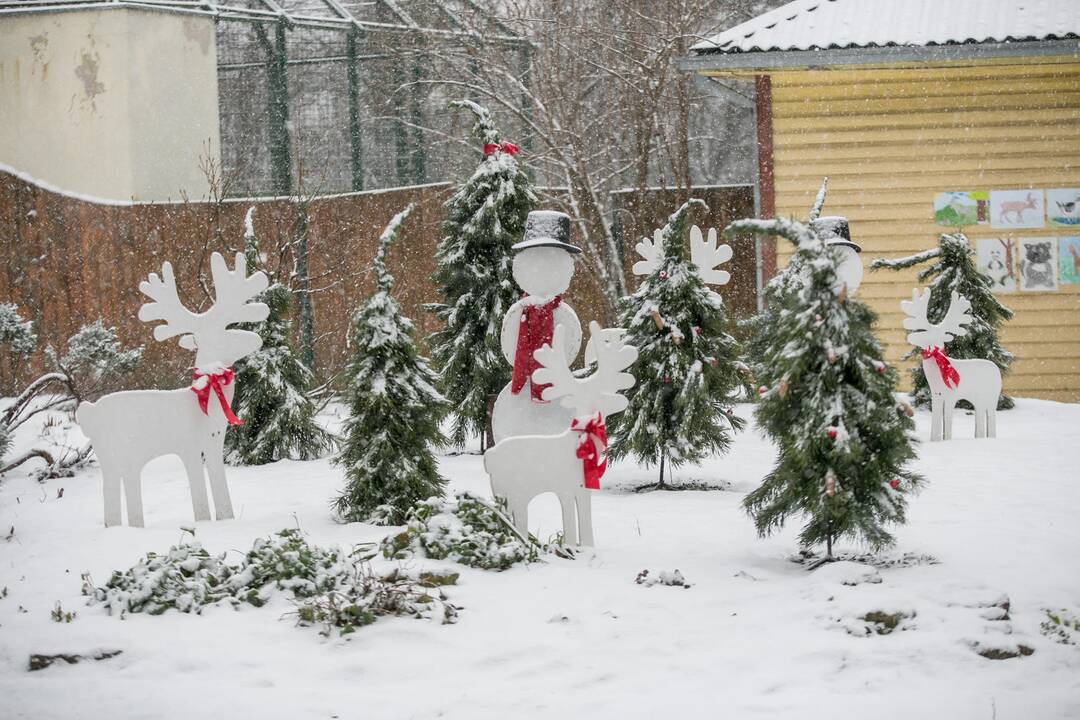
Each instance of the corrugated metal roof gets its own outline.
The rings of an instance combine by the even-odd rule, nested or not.
[[[869,47],[949,45],[973,43],[1062,39],[1080,37],[1080,0],[796,0],[697,44],[691,49],[699,53],[726,53],[839,49]]]

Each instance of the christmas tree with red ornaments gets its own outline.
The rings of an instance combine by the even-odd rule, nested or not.
[[[639,357],[632,370],[638,383],[626,393],[630,404],[625,411],[611,419],[609,455],[613,460],[631,455],[648,466],[659,465],[659,483],[645,487],[660,489],[671,487],[665,480],[665,468],[698,463],[710,456],[725,453],[731,445],[733,432],[743,427],[743,421],[732,412],[744,379],[738,342],[728,332],[729,323],[721,296],[708,288],[689,256],[687,240],[688,222],[693,207],[708,208],[702,200],[690,199],[673,214],[662,231],[662,257],[634,294],[624,299],[619,325],[626,329],[626,342],[638,348]]]
[[[772,294],[768,332],[759,339],[755,370],[763,383],[755,415],[758,424],[776,444],[779,460],[760,486],[745,497],[744,504],[762,536],[781,528],[792,515],[806,518],[799,540],[807,548],[825,543],[827,559],[833,559],[833,546],[839,538],[861,541],[878,550],[894,541],[885,526],[904,522],[908,497],[923,481],[907,467],[915,455],[911,407],[895,398],[897,371],[884,362],[881,346],[872,331],[874,312],[855,298],[841,268],[855,254],[844,249],[853,246],[843,218],[828,218],[832,223],[803,223],[786,219],[737,221],[727,228],[726,233],[781,236],[794,244],[798,278],[782,293]]]

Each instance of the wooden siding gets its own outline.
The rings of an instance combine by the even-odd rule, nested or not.
[[[933,199],[942,191],[1080,187],[1080,61],[1048,57],[1012,65],[994,64],[941,68],[893,68],[780,72],[772,74],[774,175],[777,215],[804,218],[823,176],[829,176],[830,190],[825,212],[848,216],[853,236],[862,246],[866,266],[876,257],[895,258],[933,247],[944,228],[933,223]],[[1011,293],[1000,297],[1016,314],[1003,331],[1003,343],[1018,357],[1005,383],[1006,392],[1019,396],[1080,402],[1080,285],[1061,285],[1056,293]],[[878,332],[893,362],[909,349],[902,330],[899,303],[916,286],[915,271],[867,271],[860,294],[880,315]],[[1077,235],[1076,229],[1048,228],[1010,231],[1016,237]],[[965,229],[970,239],[1004,236],[1010,232],[978,226]],[[778,246],[780,266],[786,264],[791,249]]]

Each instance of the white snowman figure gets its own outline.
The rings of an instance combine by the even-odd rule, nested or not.
[[[864,272],[863,266],[858,254],[862,251],[860,246],[851,240],[848,220],[840,216],[827,216],[818,218],[812,221],[812,227],[826,246],[839,248],[842,256],[841,262],[837,268],[837,278],[841,287],[846,284],[848,294],[854,295],[861,283]],[[839,292],[840,288],[834,288]]]
[[[555,326],[563,326],[567,363],[578,355],[582,337],[580,321],[571,307],[562,301],[561,294],[568,289],[574,270],[574,256],[582,250],[570,243],[570,217],[564,213],[553,211],[532,211],[527,218],[522,241],[514,245],[513,276],[526,295],[510,307],[503,320],[501,330],[501,350],[513,369],[512,380],[499,394],[493,409],[492,428],[495,441],[519,435],[550,435],[564,432],[572,422],[572,410],[557,402],[545,401],[540,397],[545,386],[533,386],[531,373],[540,366],[533,356],[534,351],[552,342]]]

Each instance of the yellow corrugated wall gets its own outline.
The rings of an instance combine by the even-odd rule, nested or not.
[[[825,214],[847,215],[853,237],[861,244],[866,267],[876,257],[895,258],[934,247],[943,228],[933,223],[933,199],[942,191],[1080,187],[1080,63],[1076,59],[1032,58],[1021,64],[982,64],[968,67],[793,71],[772,74],[775,187],[777,215],[804,218],[823,176],[830,177]],[[1005,383],[1006,392],[1019,396],[1080,402],[1080,285],[1059,285],[1058,292],[1005,294],[999,297],[1016,315],[1003,332],[1003,343],[1018,357]],[[909,348],[904,339],[899,304],[916,284],[915,271],[868,271],[859,295],[880,314],[878,333],[894,362]],[[1080,229],[1049,228],[1011,231],[1015,237],[1080,235]],[[1004,232],[982,225],[965,229],[970,239],[1002,236]],[[778,246],[778,264],[782,268],[791,252],[784,242]]]

